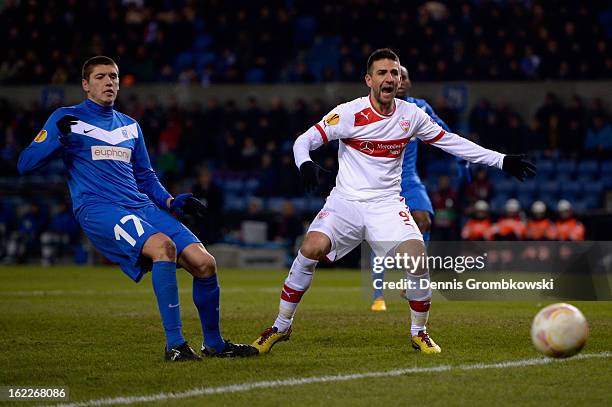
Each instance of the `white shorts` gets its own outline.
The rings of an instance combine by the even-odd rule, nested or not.
[[[331,251],[327,256],[330,261],[338,260],[347,254],[365,240],[369,243],[376,256],[385,256],[399,244],[408,240],[418,240],[423,241],[423,237],[407,207],[404,198],[398,197],[383,201],[371,202],[351,201],[335,196],[329,196],[324,206],[310,225],[308,232],[315,231],[323,233],[331,239]]]

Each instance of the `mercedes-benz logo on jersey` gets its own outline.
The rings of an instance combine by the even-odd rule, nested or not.
[[[370,141],[362,141],[359,146],[359,150],[367,154],[372,154],[374,151],[374,144]]]

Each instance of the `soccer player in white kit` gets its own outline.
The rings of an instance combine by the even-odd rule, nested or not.
[[[369,95],[337,106],[319,122],[297,138],[293,148],[295,160],[307,189],[313,189],[318,183],[319,167],[311,160],[309,152],[333,140],[340,140],[338,153],[339,167],[336,183],[325,204],[312,223],[289,272],[282,289],[278,315],[273,325],[265,330],[253,344],[261,353],[268,353],[275,343],[289,339],[296,308],[303,295],[310,286],[317,263],[326,258],[333,261],[342,257],[364,241],[368,242],[377,256],[394,255],[420,257],[426,252],[422,236],[404,201],[400,196],[403,151],[413,136],[473,163],[485,164],[499,168],[521,180],[535,174],[535,167],[520,155],[506,155],[486,149],[455,134],[446,132],[416,105],[395,98],[400,81],[400,60],[392,50],[386,48],[374,51],[368,59],[365,81],[370,90]],[[442,350],[427,333],[426,328],[431,300],[431,288],[419,289],[418,281],[429,278],[427,267],[418,267],[405,273],[407,280],[416,282],[417,289],[407,290],[411,315],[411,341],[414,348],[425,353],[438,353]]]

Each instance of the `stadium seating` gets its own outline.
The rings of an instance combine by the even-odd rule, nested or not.
[[[536,163],[538,174],[538,178],[551,178],[555,173],[555,165],[554,161],[545,159],[541,159],[541,160],[536,161]]]
[[[598,161],[594,160],[584,160],[579,162],[577,169],[578,175],[580,179],[591,179],[595,177],[599,174],[599,165]]]
[[[314,12],[309,2],[276,2],[273,11],[262,19],[263,3],[201,2],[152,2],[132,1],[130,8],[116,6],[114,2],[85,2],[70,9],[70,20],[62,24],[55,24],[65,12],[63,1],[47,4],[46,13],[31,13],[30,2],[7,2],[0,10],[6,26],[36,27],[37,38],[65,39],[60,46],[56,40],[32,53],[30,30],[4,30],[0,40],[5,45],[7,57],[1,80],[11,84],[49,83],[78,77],[78,67],[53,56],[68,49],[98,50],[106,55],[121,51],[126,61],[137,55],[148,62],[147,68],[139,62],[125,64],[122,74],[143,81],[161,80],[174,82],[187,70],[193,69],[194,80],[199,83],[207,74],[212,82],[260,82],[264,79],[276,82],[345,81],[361,80],[361,67],[372,45],[371,30],[354,30],[346,36],[347,23],[338,22],[343,15],[352,27],[366,27],[371,24],[372,8],[368,2],[340,2],[332,7],[320,7]],[[549,40],[561,44],[580,43],[579,30],[573,33],[563,30],[559,21],[579,27],[589,27],[590,44],[606,41],[607,21],[600,18],[606,9],[603,3],[596,3],[580,10],[576,4],[547,8],[545,19],[538,16],[539,2],[488,2],[485,7],[463,7],[463,2],[438,2],[445,12],[431,17],[423,7],[408,13],[406,18],[398,18],[402,2],[376,3],[376,19],[387,22],[389,35],[384,43],[403,51],[408,40],[420,64],[429,68],[420,70],[418,80],[484,80],[509,78],[522,80],[610,78],[610,73],[594,61],[605,61],[609,51],[604,47],[558,47],[553,54],[546,44]],[[484,68],[474,64],[476,43],[491,53]],[[435,42],[421,37],[421,33],[431,32],[436,39],[447,36],[445,26],[458,28],[452,40]],[[496,22],[501,15],[526,29],[499,31]],[[531,64],[521,51],[524,47],[535,49],[537,64]],[[128,17],[126,13],[139,16],[149,24],[122,24]],[[465,21],[481,30],[477,37],[461,28]],[[559,68],[559,63],[545,63],[549,56],[568,64],[565,70]],[[244,52],[237,52],[225,60],[225,51],[235,49],[238,42]],[[253,22],[260,22],[256,36],[252,34]],[[434,68],[439,61],[447,67],[440,72]],[[541,30],[545,30],[547,41],[541,41]],[[73,36],[75,32],[92,33],[86,36]],[[91,15],[96,15],[97,24],[90,24]],[[32,71],[18,69],[26,63]],[[169,64],[175,68],[169,74],[166,69]],[[259,61],[257,68],[252,68],[255,58]],[[464,52],[453,52],[460,45]],[[45,66],[31,75],[40,64]],[[122,35],[106,35],[107,31]],[[301,72],[305,63],[307,73]],[[241,16],[239,20],[227,16]],[[68,74],[56,75],[63,70]],[[280,49],[283,57],[277,58]]]

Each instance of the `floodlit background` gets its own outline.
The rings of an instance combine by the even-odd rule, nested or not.
[[[443,152],[421,144],[418,169],[435,207],[433,240],[485,239],[496,240],[550,239],[609,240],[612,223],[612,127],[609,115],[612,101],[612,8],[603,1],[580,2],[488,1],[428,2],[382,1],[327,2],[297,1],[68,1],[39,2],[34,0],[0,2],[0,41],[4,47],[0,61],[0,259],[6,264],[71,262],[92,264],[104,261],[89,244],[72,217],[61,160],[32,175],[19,178],[15,166],[20,151],[31,142],[50,113],[58,106],[81,102],[80,70],[84,60],[100,53],[114,58],[120,67],[121,89],[116,108],[140,121],[154,166],[165,186],[173,193],[189,190],[208,203],[210,216],[204,224],[190,225],[224,265],[282,267],[288,262],[308,223],[321,207],[325,195],[334,185],[333,175],[318,194],[304,195],[291,150],[293,140],[337,104],[368,93],[362,80],[367,56],[378,47],[389,46],[396,50],[413,79],[412,96],[425,98],[453,131],[501,152],[526,153],[538,166],[538,177],[522,184],[507,178],[500,171],[473,167],[471,184],[459,177],[454,160]],[[312,155],[333,173],[337,163],[334,143]],[[528,220],[550,219],[538,237],[529,230]],[[485,224],[485,233],[475,235],[467,222],[471,219]],[[509,217],[519,227],[507,232],[497,221]],[[560,221],[558,204],[564,198],[572,207]],[[506,213],[510,198],[518,199],[519,213]],[[534,216],[531,205],[539,199],[546,209]],[[473,206],[480,199],[489,205],[477,214]],[[344,265],[356,265],[349,257]]]

